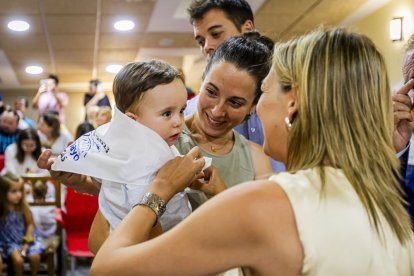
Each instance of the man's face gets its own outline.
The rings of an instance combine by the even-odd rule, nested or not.
[[[414,49],[410,49],[406,54],[403,61],[403,65],[402,69],[403,71],[404,83],[411,79],[414,79]]]
[[[202,19],[194,22],[193,28],[195,40],[196,40],[204,57],[206,57],[208,61],[217,47],[222,43],[228,39],[233,36],[238,36],[242,34],[236,27],[233,22],[228,19],[223,11],[218,9],[211,9],[206,13]],[[242,27],[242,31],[245,29]]]
[[[11,134],[15,132],[17,130],[18,126],[18,118],[12,113],[14,112],[4,112],[2,116],[0,121],[1,125],[1,129],[2,128],[4,132]]]

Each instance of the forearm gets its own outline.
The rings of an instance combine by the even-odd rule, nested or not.
[[[32,104],[33,108],[38,108],[38,103],[40,95],[40,94],[38,91],[32,101]]]
[[[58,180],[63,184],[79,192],[84,193],[85,193],[96,196],[99,194],[100,186],[98,182],[94,180],[90,177],[85,175],[73,174],[67,172],[63,172],[50,170],[49,171],[53,179],[57,179]]]
[[[70,187],[74,189],[79,192],[97,196],[99,195],[100,188],[100,184],[92,179],[91,177],[87,176],[82,176],[81,180],[80,182],[64,183],[65,185]]]
[[[86,108],[90,108],[89,107],[97,105],[98,101],[99,103],[99,98],[98,94],[95,94],[89,101],[85,106]]]

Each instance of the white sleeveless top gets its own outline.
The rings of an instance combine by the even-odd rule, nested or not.
[[[385,220],[381,217],[384,241],[371,226],[368,215],[349,181],[345,176],[342,170],[326,167],[326,180],[323,194],[321,194],[321,183],[317,169],[302,170],[294,174],[288,173],[280,173],[269,178],[282,187],[289,199],[293,209],[300,239],[304,250],[304,258],[302,275],[356,275],[373,276],[384,275],[389,276],[414,275],[414,238],[403,248]]]

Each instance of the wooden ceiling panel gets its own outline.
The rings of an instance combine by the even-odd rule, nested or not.
[[[7,52],[7,56],[9,60],[12,64],[42,64],[49,63],[50,61],[50,57],[48,51],[46,50],[40,51],[42,50],[34,50],[30,51],[9,51]]]
[[[88,74],[90,75],[91,70],[93,66],[92,62],[87,63],[83,62],[76,62],[72,61],[74,62],[65,62],[62,66],[60,62],[56,62],[56,72],[59,74],[69,74],[75,72],[82,74]]]
[[[288,0],[290,1],[282,0],[272,0],[270,1],[266,1],[257,12],[255,16],[255,20],[259,19],[263,15],[270,14],[274,16],[282,15],[287,16],[292,16],[292,19],[299,14],[302,14],[305,10],[316,2],[320,2],[322,0]],[[278,22],[275,19],[274,22]],[[278,18],[277,16],[273,19]]]
[[[98,61],[103,63],[114,62],[125,62],[134,61],[135,58],[137,54],[137,49],[123,49],[121,50],[101,50],[98,56]]]
[[[10,51],[19,50],[26,50],[30,51],[37,50],[47,50],[47,46],[46,39],[44,35],[36,34],[27,34],[23,35],[5,35],[0,37],[0,48],[4,50],[12,50]]]
[[[129,49],[134,48],[138,49],[141,43],[142,35],[143,34],[138,33],[137,34],[132,36],[127,34],[102,34],[100,37],[100,43],[99,47],[101,50],[108,49]]]
[[[58,0],[60,1],[52,0],[44,0],[44,9],[47,14],[61,14],[59,15],[68,14],[77,14],[75,15],[84,14],[89,14],[93,15],[96,14],[97,6],[97,1],[87,0]],[[38,2],[32,0],[29,2]]]
[[[47,24],[49,33],[53,35],[54,34],[89,34],[94,35],[95,31],[96,19],[97,18],[93,15],[49,15],[46,19]]]
[[[53,34],[55,35],[51,35],[51,42],[55,50],[66,49],[93,49],[94,47],[94,35],[75,35],[57,34]]]
[[[137,1],[117,0],[102,0],[102,13],[105,14],[127,15],[130,14],[144,14],[151,15],[154,7],[154,1]]]
[[[56,60],[59,62],[69,62],[73,61],[80,62],[93,62],[93,49],[89,49],[84,50],[78,49],[61,49],[63,50],[58,50],[54,52]]]
[[[141,46],[147,48],[193,48],[198,46],[195,41],[192,33],[147,33],[143,42]]]
[[[19,15],[37,13],[38,11],[38,1],[16,0],[8,0],[4,1],[0,1],[0,14],[12,15],[13,14]]]

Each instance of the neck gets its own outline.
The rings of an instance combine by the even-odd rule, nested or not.
[[[208,134],[204,131],[200,125],[200,121],[196,114],[190,116],[186,122],[187,126],[189,129],[193,137],[202,148],[207,151],[213,153],[227,153],[231,151],[233,145],[234,135],[232,130],[226,133],[221,136],[213,136]]]

